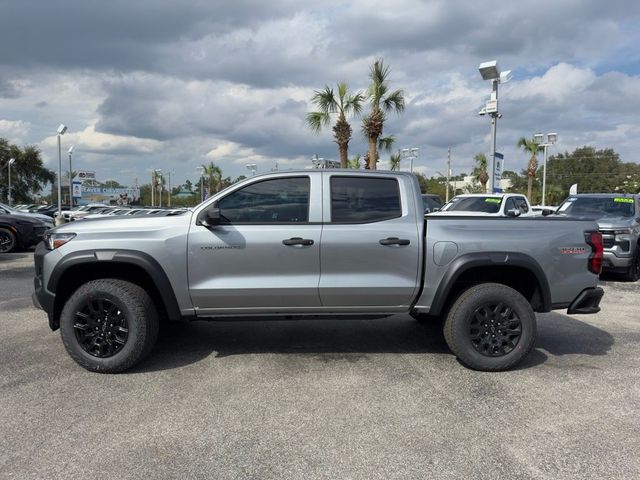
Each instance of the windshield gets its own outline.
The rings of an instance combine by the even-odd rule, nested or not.
[[[475,197],[461,197],[453,198],[450,203],[442,209],[446,211],[464,211],[488,213],[499,213],[503,198],[495,197],[473,196]]]
[[[8,206],[8,205],[1,203],[0,204],[0,209],[6,210],[6,212],[15,214],[22,213],[18,211],[13,208]],[[1,211],[0,213],[2,213]]]
[[[604,215],[610,216],[633,217],[635,213],[634,199],[627,197],[569,197],[561,204],[557,211],[558,214],[562,214],[570,216],[595,216],[600,217]]]

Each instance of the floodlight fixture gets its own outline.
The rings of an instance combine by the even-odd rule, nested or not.
[[[548,142],[552,144],[556,143],[558,139],[558,134],[554,132],[552,133],[548,133],[547,138],[548,138]]]
[[[71,154],[72,154],[74,149],[74,146],[73,145],[69,148],[68,153]]]
[[[479,70],[481,75],[484,80],[496,80],[500,79],[500,69],[497,63],[494,59],[493,61],[484,62],[479,65]]]
[[[534,133],[533,139],[534,143],[540,145],[544,143],[544,134],[540,133],[536,133],[535,135]]]
[[[13,165],[15,162],[15,158],[10,158],[8,164],[9,165]]]
[[[60,135],[64,135],[67,130],[67,126],[63,124],[60,124],[57,130],[57,134]]]

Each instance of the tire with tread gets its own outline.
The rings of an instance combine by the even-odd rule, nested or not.
[[[0,227],[0,253],[8,253],[12,252],[17,248],[18,244],[16,236],[9,228]]]
[[[627,270],[624,275],[625,280],[632,282],[637,282],[640,278],[640,245],[636,247],[636,248],[632,263]]]
[[[514,366],[527,356],[533,347],[536,336],[536,318],[532,308],[528,301],[517,291],[505,285],[494,283],[482,283],[474,286],[466,290],[458,297],[449,310],[444,325],[444,334],[446,343],[461,363],[472,369],[482,371],[500,371],[507,370]],[[479,352],[472,343],[470,332],[470,323],[476,309],[483,305],[492,302],[503,303],[511,308],[519,317],[521,324],[521,335],[513,350],[501,356],[487,356]]]
[[[134,366],[150,353],[158,337],[159,323],[159,317],[153,301],[147,292],[141,287],[133,283],[118,279],[107,278],[90,281],[79,287],[67,300],[62,310],[60,318],[60,328],[62,340],[69,354],[79,365],[88,370],[103,373],[116,373],[124,371]],[[74,328],[76,313],[81,305],[87,301],[96,298],[106,298],[118,306],[123,312],[127,320],[128,336],[125,345],[111,357],[101,358],[89,354],[81,346],[76,337]]]

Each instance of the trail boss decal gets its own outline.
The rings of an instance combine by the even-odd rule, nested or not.
[[[587,252],[587,249],[584,247],[561,247],[560,249],[560,253],[563,254],[571,255],[578,254],[583,254]]]

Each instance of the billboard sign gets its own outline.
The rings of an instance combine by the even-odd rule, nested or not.
[[[82,193],[81,182],[77,181],[73,181],[72,184],[72,194],[73,198],[80,198],[82,197]]]
[[[110,188],[102,187],[82,186],[82,198],[79,204],[98,203],[103,203],[106,205],[127,205],[138,202],[140,197],[140,188]]]
[[[95,180],[96,176],[94,171],[78,171],[77,176],[77,177],[80,181],[89,180]]]

